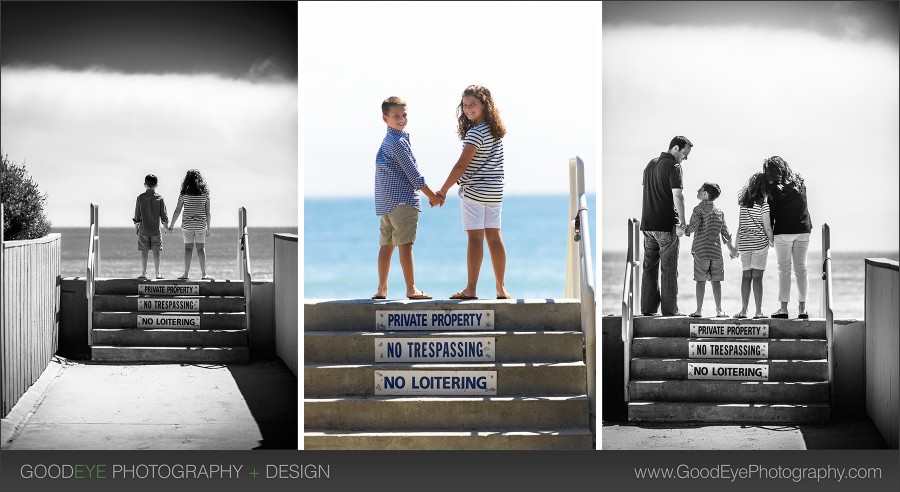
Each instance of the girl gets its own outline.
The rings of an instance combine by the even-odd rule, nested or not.
[[[750,292],[752,287],[756,308],[755,319],[767,317],[763,314],[761,306],[763,289],[762,280],[767,261],[768,249],[773,243],[773,231],[771,225],[769,208],[764,190],[765,186],[765,176],[761,173],[755,173],[739,193],[738,201],[740,208],[739,223],[736,243],[741,259],[743,270],[741,289],[742,299],[742,310],[733,318],[746,318]]]
[[[774,236],[774,243],[778,264],[780,309],[772,314],[772,318],[788,318],[788,303],[790,299],[790,287],[792,262],[797,284],[798,296],[798,319],[805,319],[809,317],[806,311],[808,281],[806,265],[810,234],[812,227],[810,215],[808,210],[806,189],[803,178],[791,170],[786,161],[777,155],[764,160],[763,170],[766,184],[765,190],[769,207]]]
[[[180,194],[175,211],[168,227],[170,233],[183,207],[184,213],[182,224],[182,230],[185,244],[184,263],[184,273],[178,279],[186,281],[189,277],[189,272],[192,259],[192,251],[195,243],[203,280],[213,280],[206,272],[205,238],[210,235],[210,223],[211,219],[208,186],[199,171],[194,168],[187,172],[182,184]]]
[[[504,176],[502,139],[507,133],[489,90],[483,86],[471,85],[464,90],[457,112],[459,137],[464,143],[461,155],[437,195],[443,200],[454,183],[459,184],[459,191],[463,228],[468,233],[467,262],[468,281],[464,289],[451,295],[449,299],[477,299],[476,288],[484,251],[484,242],[486,238],[496,281],[496,298],[501,299],[510,299],[504,281],[506,261],[506,253],[500,230]]]

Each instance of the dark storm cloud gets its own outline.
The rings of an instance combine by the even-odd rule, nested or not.
[[[11,2],[5,1],[0,4],[0,65],[51,65],[70,70],[101,68],[124,73],[214,73],[230,77],[258,77],[264,65],[266,76],[297,78],[297,1],[261,2]]]
[[[788,29],[801,29],[813,31],[832,38],[873,39],[898,45],[898,20],[900,16],[900,3],[893,1],[828,2],[786,2],[726,1],[718,2],[696,1],[675,2],[645,1],[631,2],[603,2],[603,27],[621,25],[702,26],[749,26]]]

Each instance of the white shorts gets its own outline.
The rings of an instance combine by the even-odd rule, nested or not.
[[[762,270],[766,270],[768,252],[768,248],[752,251],[739,251],[742,265],[744,271],[753,269]]]
[[[464,197],[460,193],[460,202],[462,217],[462,225],[464,231],[490,228],[501,229],[501,219],[502,203],[484,203],[475,201]]]
[[[182,229],[185,244],[191,244],[195,243],[200,244],[205,244],[206,230],[197,231]]]

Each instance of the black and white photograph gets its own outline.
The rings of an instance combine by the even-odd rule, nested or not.
[[[298,72],[297,2],[3,2],[0,57],[3,233],[2,270],[2,450],[165,450],[298,449]]]
[[[897,322],[898,198],[898,7],[893,2],[610,2],[603,7],[602,185],[603,449],[715,449],[760,450],[898,448]]]

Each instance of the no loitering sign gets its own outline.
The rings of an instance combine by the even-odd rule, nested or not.
[[[376,329],[383,330],[494,330],[494,310],[376,310]]]
[[[146,283],[138,284],[138,294],[147,295],[199,295],[199,285],[195,284],[168,284]]]
[[[764,359],[768,358],[768,342],[710,342],[688,341],[689,358],[753,358]]]
[[[137,316],[137,328],[175,328],[200,329],[200,315],[140,315]]]
[[[417,395],[450,396],[462,395],[485,396],[496,395],[497,381],[497,371],[470,371],[466,370],[452,371],[429,371],[401,370],[387,371],[375,370],[375,395]]]
[[[759,338],[769,338],[769,327],[765,324],[704,324],[690,323],[690,337],[736,337]]]
[[[768,381],[769,375],[769,364],[731,364],[709,363],[688,363],[688,379],[723,380]]]
[[[418,338],[391,338],[377,339],[375,343],[375,363],[404,362],[486,362],[495,361],[495,337],[420,337]]]
[[[164,299],[138,298],[138,311],[171,311],[194,312],[199,312],[200,299]]]

